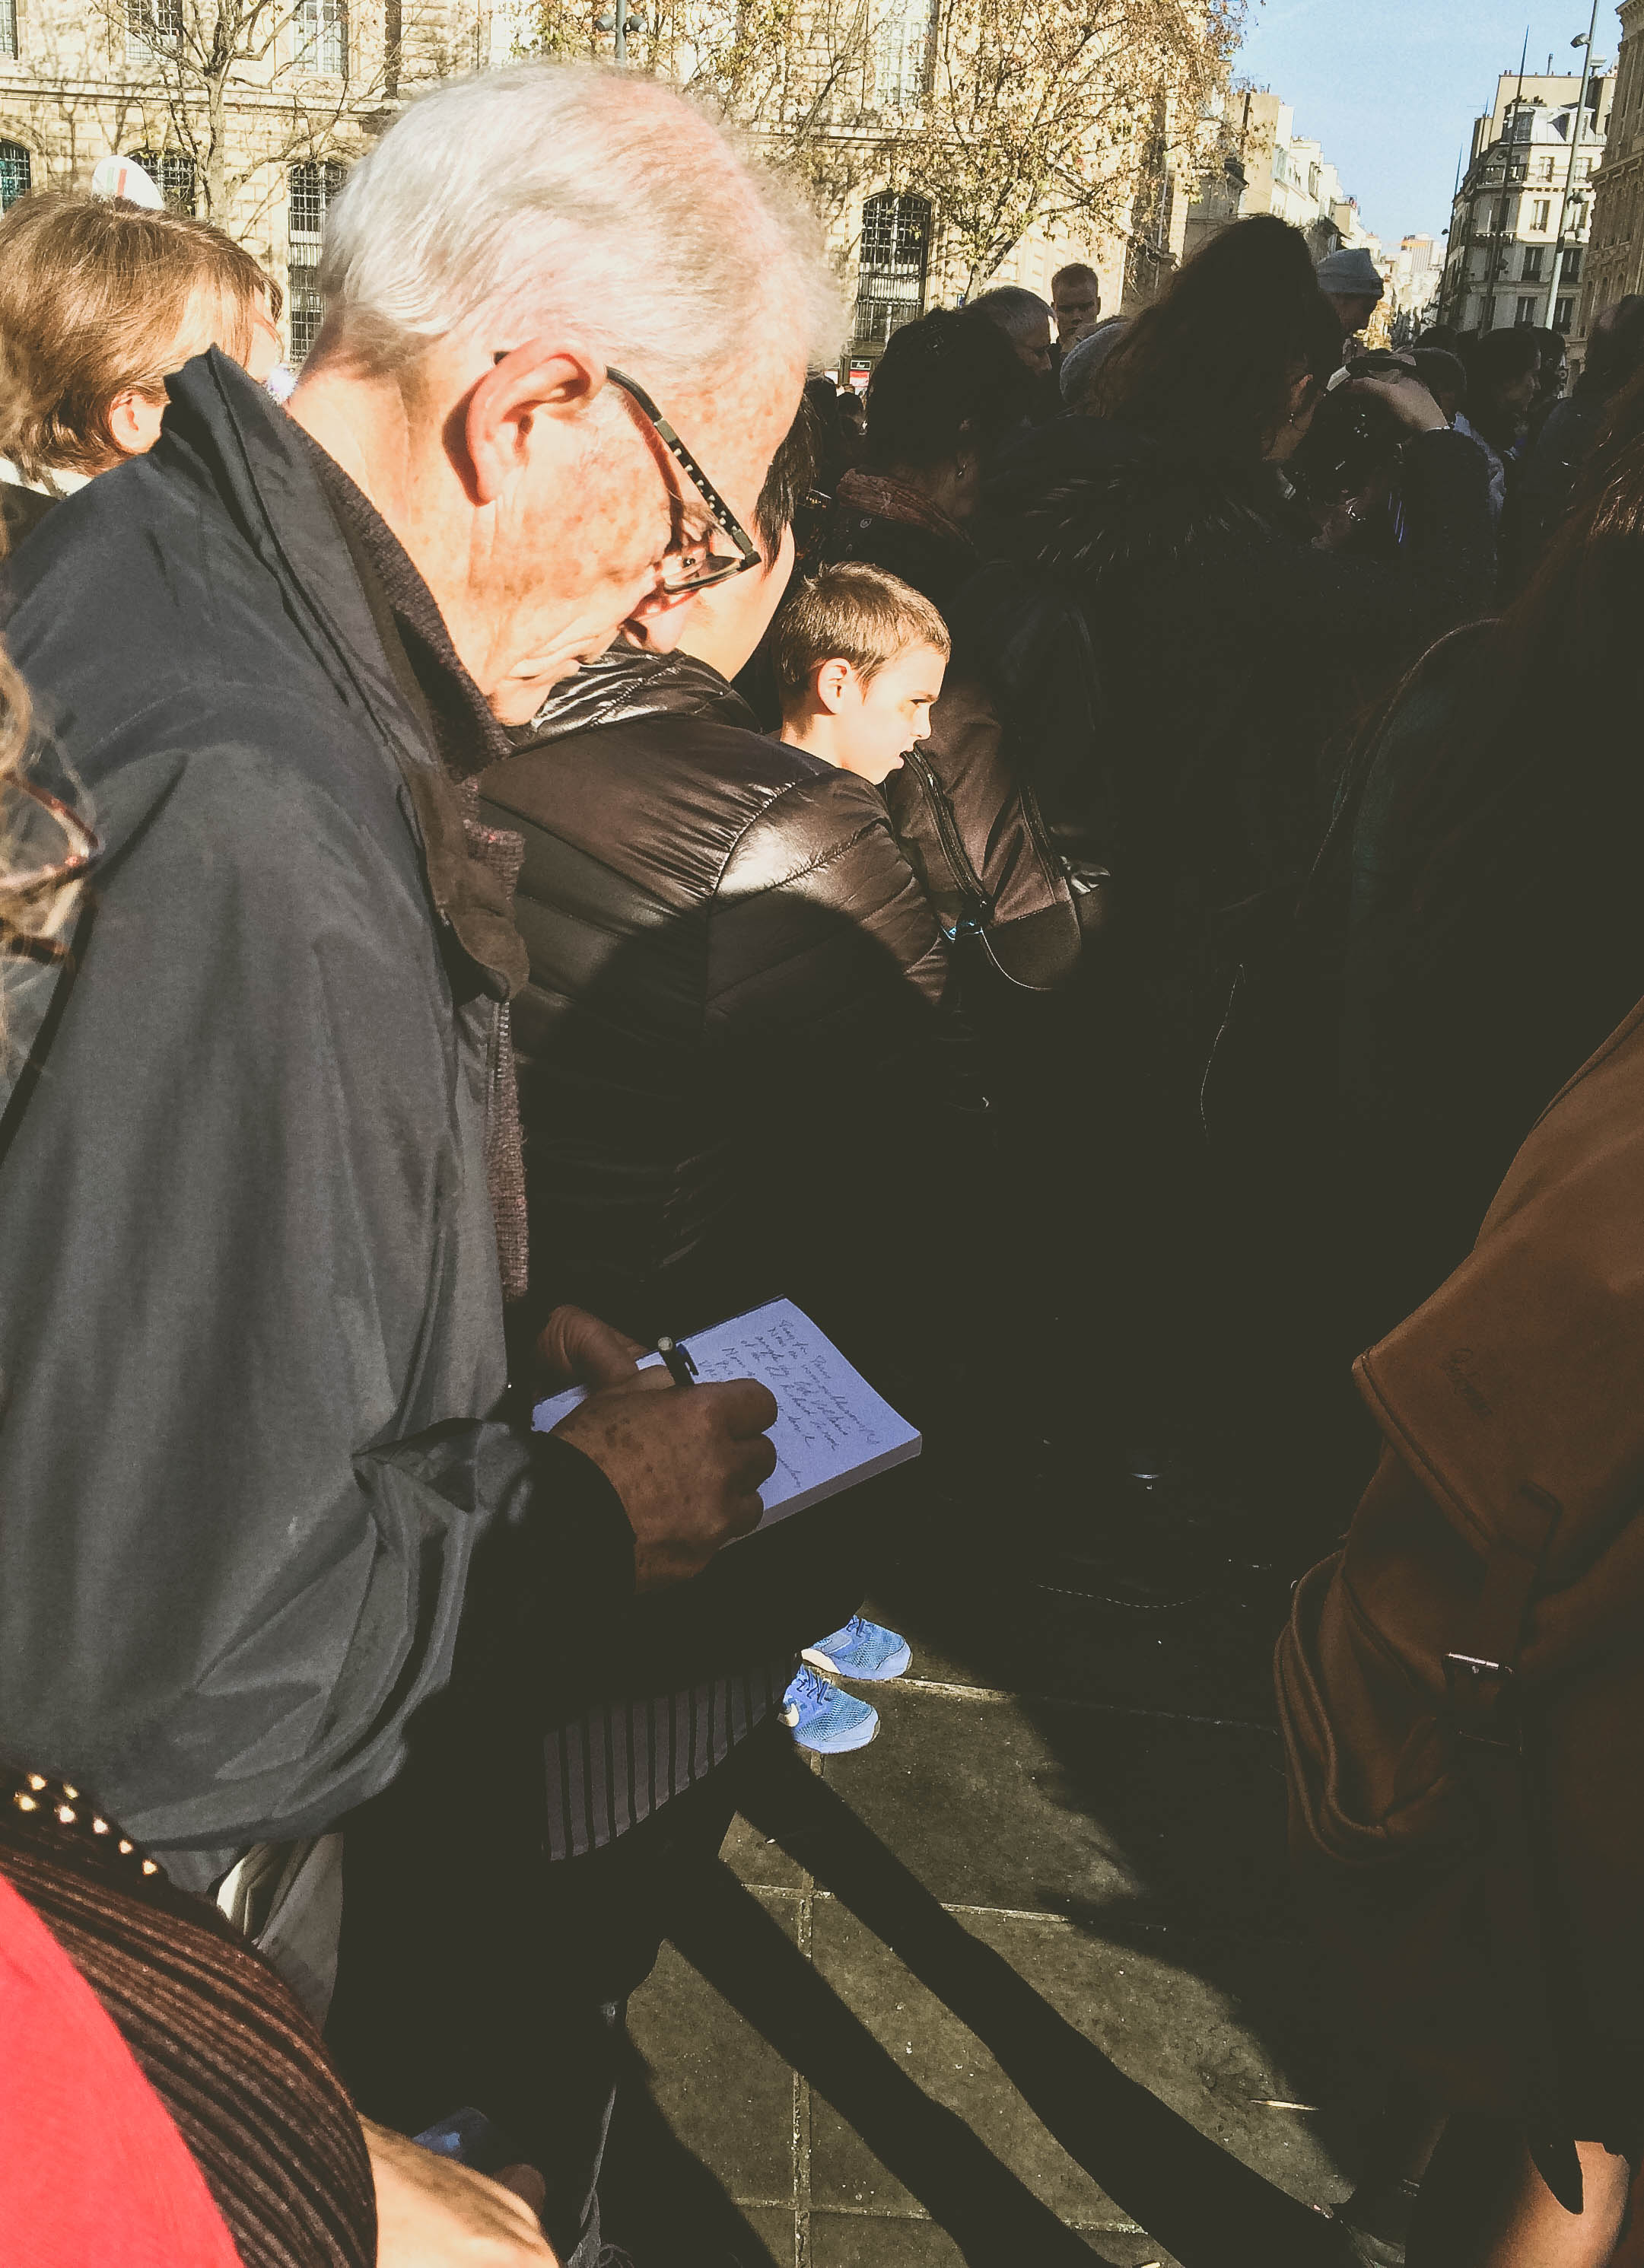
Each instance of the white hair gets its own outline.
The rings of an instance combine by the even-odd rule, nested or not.
[[[319,277],[328,308],[315,359],[338,355],[377,372],[404,368],[435,341],[485,321],[498,350],[519,345],[553,319],[566,319],[609,362],[670,388],[697,383],[762,331],[773,330],[820,363],[837,356],[846,323],[839,284],[827,259],[822,225],[788,181],[737,147],[726,130],[665,85],[592,64],[535,61],[449,83],[416,101],[351,172],[328,215]]]

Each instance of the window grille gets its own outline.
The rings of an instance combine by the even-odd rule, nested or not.
[[[928,91],[933,16],[933,0],[885,0],[875,40],[875,90],[880,105],[889,107],[908,107],[921,103]]]
[[[129,60],[151,60],[158,54],[174,50],[184,35],[184,0],[127,0],[127,55]]]
[[[319,333],[323,314],[323,302],[318,284],[317,247],[294,243],[290,248],[287,300],[291,362],[300,364],[310,351]]]
[[[348,69],[346,0],[299,0],[294,17],[296,43],[295,58],[299,69],[319,75],[337,77],[345,76]]]
[[[18,45],[16,0],[0,0],[0,57],[17,58],[19,53]]]
[[[341,189],[346,169],[338,160],[301,163],[290,167],[288,176],[288,233],[291,238],[318,240],[322,234],[325,217],[330,202]]]
[[[882,344],[895,330],[922,314],[927,270],[931,205],[923,197],[881,193],[864,202],[854,335],[857,345]]]
[[[32,159],[30,151],[23,145],[9,140],[0,141],[0,210],[7,210],[19,198],[28,194],[32,188]]]
[[[324,306],[318,284],[320,242],[328,206],[341,188],[346,170],[339,161],[303,162],[288,169],[288,306],[291,361],[300,363],[311,350],[320,328]]]
[[[197,191],[195,161],[187,153],[171,149],[159,153],[141,148],[126,153],[130,161],[140,166],[155,183],[168,207],[193,215],[196,211]]]

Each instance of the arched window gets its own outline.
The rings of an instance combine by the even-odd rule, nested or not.
[[[0,210],[9,209],[17,200],[29,193],[32,188],[32,159],[30,151],[23,145],[9,140],[0,140]]]
[[[864,202],[854,335],[856,345],[883,344],[896,329],[923,313],[927,270],[931,217],[931,203],[922,196],[886,193],[878,194]]]
[[[145,148],[126,152],[130,161],[142,166],[159,188],[167,206],[191,215],[196,211],[196,171],[194,158],[186,152],[169,149],[158,153]]]
[[[306,161],[288,169],[288,306],[292,361],[301,362],[311,348],[319,331],[323,307],[316,277],[326,211],[343,184],[346,168],[338,161]]]

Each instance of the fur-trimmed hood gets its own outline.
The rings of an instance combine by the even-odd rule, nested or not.
[[[1274,468],[1260,465],[1247,474],[1201,462],[1166,448],[1145,434],[1110,421],[1069,416],[1037,431],[998,466],[990,482],[985,504],[999,544],[1021,564],[1040,567],[1088,585],[1164,563],[1181,565],[1253,536],[1270,540],[1281,531],[1287,504]]]

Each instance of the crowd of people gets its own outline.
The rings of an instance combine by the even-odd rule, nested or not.
[[[1141,308],[1108,316],[1086,265],[896,329],[861,396],[830,372],[844,313],[817,225],[795,193],[658,82],[534,63],[450,85],[408,108],[349,176],[326,225],[323,328],[292,388],[273,282],[209,224],[68,191],[26,196],[0,222],[0,485],[6,536],[0,705],[0,2228],[41,2268],[98,2259],[312,2268],[601,2259],[600,2176],[631,1995],[772,1748],[859,1749],[910,1648],[861,1611],[887,1540],[993,1428],[1073,1411],[1080,1459],[1043,1531],[1016,1538],[1116,1607],[1159,1605],[1205,1545],[1172,1523],[1170,1477],[1214,1469],[1295,1593],[1278,1657],[1298,1884],[1390,2093],[1338,2229],[1344,2261],[1581,2268],[1629,2257],[1628,2190],[1644,2154],[1644,2006],[1631,1753],[1644,1630],[1638,1157],[1644,947],[1629,875],[1644,527],[1644,301],[1604,311],[1570,394],[1563,338],[1525,329],[1363,350],[1380,278],[1269,217],[1227,226]],[[777,1404],[753,1380],[679,1388],[646,1351],[785,1294],[924,1432],[925,1462],[758,1535]],[[956,1316],[986,1334],[990,1394],[948,1361]],[[549,1432],[532,1412],[566,1384],[590,1389]]]

